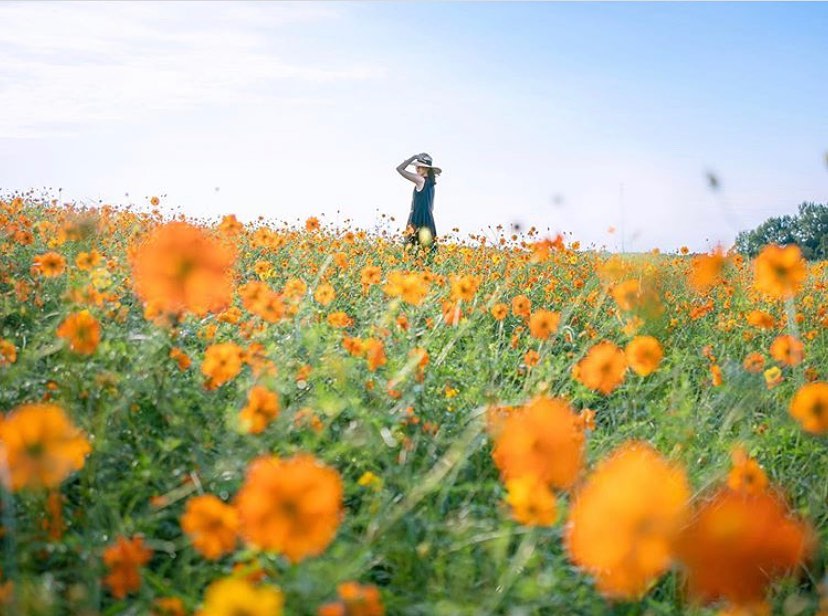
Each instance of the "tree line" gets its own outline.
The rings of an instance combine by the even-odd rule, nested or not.
[[[828,260],[828,205],[809,202],[804,202],[799,205],[797,214],[769,218],[754,229],[740,232],[736,238],[736,247],[739,252],[750,257],[756,256],[766,244],[786,245],[794,243],[799,246],[805,258],[809,260]]]

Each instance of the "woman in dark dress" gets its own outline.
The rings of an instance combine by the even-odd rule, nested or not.
[[[403,177],[415,183],[410,213],[406,225],[406,243],[417,244],[435,249],[437,233],[433,215],[434,196],[436,177],[443,171],[438,167],[434,166],[431,156],[426,153],[421,153],[404,160],[396,169]],[[412,173],[405,168],[413,164],[417,173]]]

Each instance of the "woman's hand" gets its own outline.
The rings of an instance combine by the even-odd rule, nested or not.
[[[423,178],[417,174],[406,170],[410,163],[421,156],[422,152],[420,155],[414,155],[409,158],[398,165],[396,169],[402,176],[420,186],[420,184],[424,182]]]

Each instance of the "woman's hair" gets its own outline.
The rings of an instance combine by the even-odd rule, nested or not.
[[[429,168],[428,171],[428,178],[430,178],[433,184],[436,184],[436,174],[433,168]]]

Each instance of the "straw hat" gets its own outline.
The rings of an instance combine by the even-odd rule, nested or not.
[[[410,163],[416,167],[423,167],[430,168],[434,170],[435,174],[442,174],[442,169],[433,165],[433,160],[430,155],[424,154],[413,161],[414,162]]]

